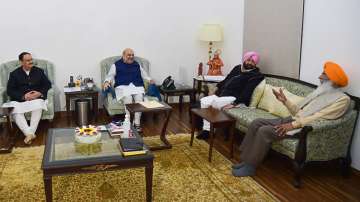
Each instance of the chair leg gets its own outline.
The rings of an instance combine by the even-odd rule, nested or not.
[[[351,157],[349,154],[348,156],[344,158],[340,158],[340,159],[341,173],[344,178],[346,178],[350,177],[351,171]]]
[[[294,177],[294,181],[293,183],[294,187],[299,188],[301,188],[301,178],[303,173],[304,165],[305,167],[305,162],[302,162],[294,160],[293,163],[293,168],[295,173]]]

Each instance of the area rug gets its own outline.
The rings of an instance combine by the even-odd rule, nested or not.
[[[242,178],[236,178],[231,175],[231,162],[214,149],[212,163],[208,163],[208,144],[203,141],[195,140],[193,146],[189,146],[190,134],[179,134],[168,136],[169,141],[173,144],[173,149],[153,152],[155,156],[153,182],[153,201],[279,201],[250,177]],[[55,177],[53,179],[53,201],[145,201],[145,185],[144,168],[123,170]],[[0,155],[0,201],[44,201],[45,197],[42,176],[41,164],[44,146],[39,147],[17,148],[10,154]],[[159,136],[145,139],[150,145],[159,140]]]

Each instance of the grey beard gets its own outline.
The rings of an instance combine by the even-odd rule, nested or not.
[[[328,80],[326,81],[325,81],[321,84],[311,93],[307,96],[299,103],[298,102],[298,106],[302,106],[305,105],[317,97],[323,94],[333,91],[337,90],[338,89],[334,87],[332,81]]]

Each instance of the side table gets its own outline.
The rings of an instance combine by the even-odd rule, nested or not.
[[[6,124],[2,123],[3,124],[1,130],[0,139],[0,153],[10,153],[12,150],[13,145],[14,147],[15,142],[16,134],[10,118],[10,114],[13,108],[0,108],[0,115],[1,117],[6,119]],[[3,125],[6,125],[5,128]]]
[[[204,91],[203,89],[203,85],[206,84],[210,83],[211,84],[216,84],[220,82],[221,81],[207,80],[199,78],[193,78],[193,87],[196,91],[195,96],[196,99],[196,95],[201,95],[199,94],[204,93],[206,96],[208,92]]]
[[[183,96],[184,96],[188,95],[190,98],[190,103],[194,103],[195,101],[195,95],[196,91],[193,87],[186,85],[184,85],[176,84],[176,89],[172,90],[163,89],[160,85],[159,89],[160,93],[164,96],[164,100],[167,104],[169,96],[179,96],[179,110],[182,111]]]
[[[228,128],[230,132],[230,157],[233,158],[233,149],[234,131],[236,120],[223,112],[223,111],[210,107],[208,108],[199,108],[191,109],[192,120],[191,135],[190,146],[192,146],[194,137],[194,133],[196,125],[196,117],[199,117],[206,120],[211,123],[210,124],[210,135],[209,154],[208,161],[211,163],[213,143],[214,145],[215,134],[214,129],[217,128]]]
[[[98,95],[99,93],[96,88],[93,90],[85,90],[70,92],[65,92],[66,102],[66,110],[68,118],[70,115],[70,107],[71,101],[72,99],[85,98],[92,98],[92,107],[95,119],[96,117],[97,119],[98,109]]]

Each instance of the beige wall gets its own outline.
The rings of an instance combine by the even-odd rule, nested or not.
[[[299,78],[300,54],[303,7],[303,0],[273,0],[269,1],[265,0],[245,0],[244,33],[244,52],[250,50],[254,50],[260,53],[261,60],[259,66],[264,73],[276,74],[295,78]]]

